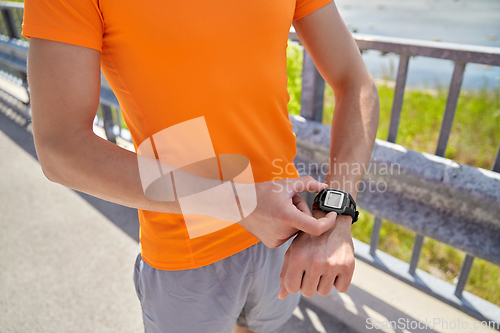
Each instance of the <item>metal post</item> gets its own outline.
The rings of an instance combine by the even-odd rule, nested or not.
[[[14,17],[11,8],[5,8],[5,7],[1,9],[2,17],[4,21],[7,32],[7,34],[10,38],[19,39],[20,37],[19,32],[16,26]],[[17,70],[17,74],[18,73],[23,83],[23,87],[25,87],[28,97],[28,102],[21,102],[26,105],[30,105],[30,96],[28,88],[27,75],[25,72]]]
[[[376,216],[374,220],[374,224],[371,232],[370,247],[370,253],[373,257],[375,254],[379,243],[380,235],[380,231],[382,223],[382,221],[380,217]]]
[[[114,107],[116,119],[118,121],[116,121],[119,131],[118,136],[121,136],[122,132],[122,126],[120,114],[121,114],[120,109],[118,107]]]
[[[325,84],[324,80],[318,71],[310,55],[304,50],[302,78],[301,105],[301,116],[307,119],[315,121],[322,122]]]
[[[444,156],[446,149],[453,121],[454,116],[456,109],[461,87],[466,63],[455,62],[454,70],[451,82],[448,96],[444,115],[442,123],[438,142],[436,150],[436,156]]]
[[[15,21],[12,12],[10,8],[3,8],[1,9],[3,20],[4,20],[7,31],[7,33],[10,38],[14,38],[19,39],[19,33],[15,25]]]
[[[26,102],[24,101],[21,102],[26,105],[30,105],[31,100],[29,86],[28,87],[27,73],[23,72],[19,72],[21,77],[22,82],[22,86],[26,89],[26,94],[27,92],[28,99]]]
[[[455,291],[455,295],[460,298],[461,297],[470,273],[472,267],[473,261],[475,257],[471,255],[467,254],[463,262],[461,270],[459,275],[458,280]]]
[[[412,254],[409,270],[410,275],[414,275],[417,268],[423,244],[424,238],[424,236],[420,234],[417,234],[415,238]]]
[[[500,146],[497,152],[496,158],[492,169],[493,171],[498,172],[500,173]]]
[[[114,120],[113,120],[111,108],[107,105],[101,104],[102,113],[103,119],[103,126],[105,131],[106,137],[110,142],[116,143],[116,136],[114,133]]]
[[[400,57],[396,85],[394,93],[394,98],[392,107],[390,124],[388,137],[387,141],[395,144],[397,136],[399,124],[401,111],[403,103],[404,92],[405,88],[408,69],[409,59],[409,55],[401,54]]]

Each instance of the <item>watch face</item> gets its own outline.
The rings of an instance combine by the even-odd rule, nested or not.
[[[344,194],[339,192],[329,191],[326,196],[325,199],[324,204],[325,206],[338,209],[341,208],[343,202]]]

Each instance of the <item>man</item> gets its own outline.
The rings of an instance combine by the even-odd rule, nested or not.
[[[289,318],[299,299],[299,289],[306,297],[328,294],[333,286],[343,293],[348,289],[354,269],[353,245],[350,233],[351,217],[314,211],[314,218],[298,192],[317,192],[328,186],[348,191],[355,199],[357,188],[353,185],[361,179],[359,174],[333,172],[335,163],[351,166],[367,163],[373,147],[378,118],[378,98],[373,82],[364,65],[354,41],[331,0],[239,1],[147,1],[143,2],[99,0],[26,0],[22,35],[31,38],[28,60],[28,77],[32,101],[33,132],[38,156],[44,173],[49,180],[110,201],[139,209],[141,254],[137,257],[134,280],[142,307],[146,332],[271,332]],[[292,23],[305,48],[311,55],[322,75],[335,92],[336,108],[332,124],[330,172],[324,185],[309,177],[298,178],[297,170],[287,173],[295,155],[295,142],[287,110],[286,48],[289,29]],[[101,69],[116,95],[138,154],[123,149],[96,136],[91,129],[99,102]],[[184,198],[198,198],[196,191],[179,186],[178,169],[201,178],[200,193],[231,184],[234,192],[241,220],[217,219],[218,214],[227,214],[222,198],[214,194],[202,202],[192,200],[187,207]],[[235,176],[226,182],[224,160],[231,155],[245,156],[250,170],[256,204],[245,210],[245,197]],[[162,184],[172,192],[152,195],[149,185],[156,182],[143,172],[149,167],[142,157],[158,162]],[[202,154],[210,167],[190,167],[202,160]],[[217,178],[220,186],[204,185]],[[173,195],[175,200],[157,199]],[[247,164],[234,162],[233,167]]]

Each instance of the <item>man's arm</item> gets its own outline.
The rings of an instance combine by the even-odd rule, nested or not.
[[[378,122],[379,110],[377,90],[365,66],[354,39],[340,16],[333,1],[308,15],[294,22],[295,29],[304,47],[311,56],[323,78],[333,89],[335,96],[335,110],[332,122],[329,172],[326,181],[329,187],[345,190],[356,199],[357,193],[357,185],[363,176],[364,167],[369,161],[374,144]],[[352,219],[350,216],[337,216],[335,226],[324,234],[318,237],[301,233],[295,238],[286,255],[281,277],[282,285],[279,297],[284,298],[290,292],[294,293],[300,290],[304,296],[311,297],[317,290],[320,295],[327,295],[334,284],[338,291],[344,292],[348,289],[354,269],[354,252],[350,231]],[[324,212],[314,211],[313,215],[319,218],[324,216]]]
[[[34,141],[40,164],[45,175],[48,179],[66,186],[113,202],[132,207],[155,211],[178,212],[180,208],[170,202],[153,201],[146,198],[141,185],[136,154],[121,148],[101,138],[93,133],[93,120],[98,109],[100,93],[100,52],[89,48],[37,38],[31,38],[28,54],[28,79],[32,102],[32,114]]]
[[[170,213],[182,213],[176,201],[156,201],[148,199],[144,194],[140,178],[137,155],[99,137],[93,133],[93,120],[98,108],[100,92],[100,52],[89,48],[37,38],[31,38],[28,56],[28,74],[32,103],[33,134],[38,157],[44,173],[49,180],[103,199],[127,206],[146,210]],[[270,247],[278,246],[291,237],[299,230],[318,235],[331,228],[335,221],[327,218],[317,221],[300,210],[304,204],[296,193],[295,188],[317,192],[325,186],[307,177],[291,180],[302,183],[302,186],[292,186],[290,191],[273,192],[273,182],[256,183],[257,201],[257,209],[240,223],[242,226]]]

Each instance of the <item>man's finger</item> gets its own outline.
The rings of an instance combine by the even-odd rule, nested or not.
[[[294,178],[291,183],[291,190],[292,196],[293,196],[299,193],[308,192],[312,192],[317,193],[321,191],[322,189],[327,188],[327,185],[316,180],[313,177],[309,176],[303,176],[305,177]]]
[[[288,269],[284,279],[284,285],[288,293],[295,293],[299,291],[301,286],[303,276],[305,272],[302,270],[294,270],[290,269],[289,271]]]
[[[311,297],[315,294],[318,287],[320,276],[319,274],[310,268],[308,269],[304,275],[302,279],[301,288],[302,295],[306,297]]]
[[[352,275],[350,276],[347,274],[338,274],[334,282],[334,285],[337,290],[338,291],[342,293],[346,292],[348,289],[350,285],[352,279]]]
[[[312,214],[306,202],[301,196],[297,194],[292,199],[293,204],[301,211],[304,213],[305,213],[310,216],[312,216]]]
[[[337,214],[333,212],[328,213],[326,216],[319,219],[307,215],[302,213],[295,210],[295,212],[291,212],[289,217],[291,224],[291,226],[304,232],[310,234],[314,236],[319,236],[325,232],[333,227],[335,223]]]
[[[328,212],[324,217],[317,219],[318,226],[320,230],[319,236],[320,235],[332,228],[335,224],[337,216],[337,212]]]
[[[280,275],[280,281],[283,282],[285,276],[287,271],[289,258],[290,247],[285,254],[284,259],[283,265],[282,268]]]
[[[324,296],[328,295],[331,291],[334,285],[334,280],[335,276],[332,274],[325,274],[321,276],[318,286],[317,290],[319,295]]]
[[[278,294],[278,298],[280,299],[284,299],[289,294],[285,287],[284,282],[284,281],[287,271],[289,259],[290,247],[289,248],[286,253],[285,253],[283,266],[280,275],[280,290]]]
[[[325,217],[327,213],[321,210],[317,209],[313,209],[312,212],[312,216],[316,218],[317,219],[319,219]]]

